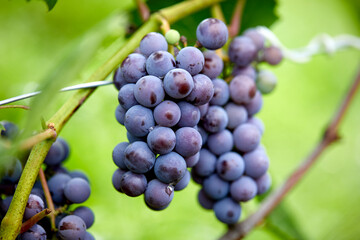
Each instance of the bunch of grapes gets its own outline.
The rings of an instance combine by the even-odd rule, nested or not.
[[[94,221],[94,214],[90,208],[83,206],[71,208],[71,204],[79,204],[85,202],[90,195],[90,187],[88,178],[82,171],[73,171],[69,172],[62,164],[68,157],[70,152],[69,146],[63,138],[58,138],[52,145],[44,161],[45,174],[50,194],[56,210],[56,223],[57,231],[51,228],[50,218],[44,218],[31,227],[29,230],[19,235],[19,239],[26,240],[40,239],[43,240],[51,238],[54,236],[64,240],[71,239],[94,239],[94,237],[86,230],[92,226]],[[21,175],[23,167],[22,163],[27,159],[28,155],[27,153],[23,161],[16,159],[14,165],[6,168],[0,183],[0,216],[4,216],[8,210],[13,197],[14,192]],[[34,185],[25,208],[23,220],[28,220],[38,213],[47,208],[47,204],[44,192],[39,179]],[[8,141],[15,139],[19,132],[18,126],[10,122],[4,121],[2,123],[4,128],[1,132],[1,140]]]

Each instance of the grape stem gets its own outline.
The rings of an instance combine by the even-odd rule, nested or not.
[[[3,109],[14,108],[18,108],[26,110],[30,110],[30,107],[29,106],[21,105],[8,105],[6,106],[0,106],[0,110]]]
[[[359,89],[360,83],[360,70],[358,74],[347,93],[342,103],[336,111],[321,140],[306,159],[305,158],[285,182],[268,196],[263,202],[257,211],[242,222],[230,227],[228,231],[219,239],[223,240],[228,240],[241,239],[247,235],[252,229],[261,223],[284,198],[296,185],[319,158],[320,155],[333,143],[339,140],[338,129],[355,95]]]
[[[47,139],[56,139],[57,135],[56,131],[54,129],[50,128],[49,128],[44,131],[25,140],[20,144],[20,150],[24,150],[31,149],[34,145]]]
[[[50,209],[46,208],[32,217],[22,224],[20,233],[23,233],[27,231],[28,230],[39,221],[45,217],[52,212]]]
[[[51,227],[53,231],[56,228],[55,223],[55,209],[53,201],[50,193],[45,175],[45,174],[42,168],[40,166],[39,174],[39,178],[43,189],[47,204],[51,212],[50,218],[51,222]]]
[[[228,25],[229,37],[232,38],[238,35],[238,32],[239,34],[241,24],[242,16],[243,11],[246,0],[238,0],[234,9],[232,18],[229,27]]]
[[[151,15],[148,21],[143,24],[127,41],[117,52],[93,73],[85,82],[99,81],[105,79],[123,60],[129,54],[138,46],[143,36],[152,31],[158,30],[161,24],[160,16],[164,18],[171,24],[193,13],[217,3],[223,0],[190,0],[184,1],[163,9]],[[8,211],[2,221],[0,229],[0,239],[5,240],[15,239],[21,230],[22,220],[28,198],[42,164],[51,146],[55,139],[49,139],[39,143],[34,146],[26,163]],[[72,116],[94,91],[95,87],[90,89],[84,89],[76,91],[49,120],[48,122],[54,123],[57,133],[59,133],[67,122]]]
[[[150,16],[150,10],[147,4],[142,0],[136,0],[136,3],[138,10],[139,13],[142,21],[144,22],[148,20]]]

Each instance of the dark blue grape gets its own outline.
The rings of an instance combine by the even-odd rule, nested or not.
[[[240,75],[244,75],[249,77],[254,80],[255,80],[257,75],[256,71],[254,67],[250,65],[248,65],[244,67],[235,66],[232,72],[232,75],[235,76]]]
[[[254,150],[254,151],[246,153],[243,157],[244,157],[245,167],[245,174],[255,179],[260,177],[265,174],[268,169],[269,165],[269,159],[265,151],[261,148],[258,148]]]
[[[175,149],[181,156],[186,157],[192,156],[198,152],[200,151],[202,144],[202,140],[201,136],[199,132],[193,128],[189,127],[182,127],[175,132],[176,138],[176,144]]]
[[[228,37],[228,30],[225,24],[221,21],[217,19],[213,18],[209,18],[204,20],[198,25],[196,32],[196,35],[198,40],[201,44],[201,45],[210,50],[213,50],[218,49],[225,45],[227,41]]]
[[[93,225],[95,217],[93,211],[89,208],[85,206],[80,206],[82,207],[78,207],[74,210],[73,215],[80,217],[80,218],[85,222],[87,230],[89,228]]]
[[[16,159],[16,161],[12,164],[8,166],[5,167],[5,177],[4,175],[2,181],[7,182],[13,183],[17,183],[19,180],[20,179],[23,168],[21,163],[20,160]],[[1,183],[1,178],[0,181]]]
[[[81,178],[88,182],[89,182],[89,179],[87,175],[83,172],[79,170],[75,170],[69,173],[70,177],[75,178]]]
[[[194,168],[192,168],[190,174],[191,172],[191,177],[194,182],[201,185],[203,184],[204,177],[199,176],[196,172]]]
[[[209,135],[207,141],[208,149],[213,153],[217,155],[220,155],[227,152],[231,151],[233,147],[234,146],[232,133],[228,130],[226,129],[219,132],[212,134]]]
[[[214,87],[212,82],[210,78],[203,74],[198,74],[194,76],[193,75],[194,87],[191,93],[187,96],[186,100],[190,101],[191,102],[195,105],[197,106],[205,104],[209,102],[213,96],[214,92]]]
[[[214,105],[218,105],[221,106],[227,103],[229,99],[230,95],[229,86],[224,80],[220,79],[217,79],[213,80],[214,89],[214,93],[212,99],[210,100],[210,104]]]
[[[49,190],[53,199],[54,203],[59,204],[63,203],[65,201],[64,190],[65,186],[67,183],[67,182],[71,180],[71,177],[67,174],[60,173],[55,175],[49,179],[48,184]]]
[[[215,79],[216,78],[220,75],[223,70],[223,66],[224,66],[222,59],[213,51],[207,51],[203,52],[203,53],[205,61],[204,66],[204,67],[201,73],[207,76],[211,79]]]
[[[202,145],[205,145],[207,142],[208,136],[208,132],[206,130],[199,126],[197,126],[197,129],[201,136],[202,140]]]
[[[271,46],[264,49],[262,59],[271,65],[276,65],[280,63],[283,57],[283,55],[281,49],[275,46]]]
[[[122,73],[120,66],[119,68],[117,68],[113,76],[113,82],[116,89],[119,90],[126,84],[127,84],[127,82],[124,77]]]
[[[122,192],[120,185],[120,182],[122,177],[126,172],[126,171],[121,169],[117,169],[113,174],[112,179],[112,183],[114,187],[117,191]]]
[[[190,181],[191,177],[190,172],[187,170],[186,169],[185,175],[182,177],[180,181],[176,183],[174,190],[177,191],[184,190],[182,189],[186,188]]]
[[[141,141],[137,141],[132,143],[125,149],[125,164],[130,171],[137,173],[145,173],[149,171],[154,165],[155,161],[155,155],[150,149],[146,143]]]
[[[166,100],[157,105],[154,110],[154,118],[157,124],[158,124],[165,127],[171,127],[176,125],[180,119],[181,115],[181,112],[179,107],[176,103],[172,101]]]
[[[52,145],[44,161],[47,165],[53,166],[58,165],[61,163],[68,157],[69,153],[69,149],[68,145],[65,140],[64,140],[61,138],[57,138],[57,139]]]
[[[223,179],[227,181],[233,181],[237,179],[242,175],[243,175],[245,167],[244,161],[240,154],[239,154],[235,152],[228,152],[223,154],[219,157],[219,158],[216,164],[216,166],[217,174]]]
[[[43,201],[40,197],[36,195],[30,194],[27,202],[24,214],[24,220],[30,219],[32,217],[43,210],[45,206]]]
[[[35,224],[28,230],[20,235],[19,238],[21,240],[46,240],[47,238],[46,232],[42,226],[37,224]]]
[[[259,145],[261,137],[261,134],[257,127],[251,124],[245,123],[246,124],[242,124],[235,129],[233,133],[234,140],[235,146],[238,150],[244,152],[248,152],[253,150]]]
[[[71,239],[84,239],[86,234],[86,225],[84,221],[79,217],[74,215],[69,215],[63,218],[62,218],[58,226],[58,231],[60,238],[64,240]]]
[[[198,124],[198,123],[200,120],[200,112],[199,108],[187,102],[183,101],[178,103],[181,113],[181,116],[177,126],[182,127],[193,127]]]
[[[233,101],[238,104],[245,104],[250,103],[253,98],[255,97],[256,91],[256,85],[254,80],[244,75],[236,75],[230,83],[229,90],[230,88],[230,96]]]
[[[122,125],[124,125],[125,116],[126,112],[126,108],[125,110],[121,105],[118,105],[115,111],[115,116],[117,121]]]
[[[230,61],[234,63],[239,66],[244,67],[250,64],[256,58],[257,54],[257,49],[255,45],[252,40],[248,37],[244,36],[242,36],[234,38],[230,45],[228,50]]]
[[[203,187],[204,191],[208,197],[215,200],[219,200],[225,197],[226,197],[229,192],[229,183],[220,178],[217,174],[212,174],[212,175],[205,179],[204,179],[203,183]]]
[[[134,95],[137,101],[138,102],[142,105],[146,107],[154,107],[164,100],[165,94],[162,81],[158,78],[154,76],[149,75],[143,77],[138,80],[135,86],[134,91]]]
[[[161,181],[165,183],[175,183],[179,181],[179,180],[183,178],[186,172],[186,163],[183,157],[179,155],[180,154],[174,152],[170,152],[170,153],[164,155],[160,155],[156,160],[154,168],[154,171],[157,178]]]
[[[128,55],[122,63],[121,65],[121,69],[123,76],[127,82],[132,83],[136,83],[136,81],[147,74],[146,71],[146,59],[143,55],[136,53],[131,53],[133,54]]]
[[[258,128],[261,134],[263,134],[265,130],[265,128],[264,124],[261,119],[260,119],[256,117],[252,117],[248,119],[247,123],[252,124]]]
[[[123,175],[120,182],[120,187],[122,191],[122,192],[129,196],[134,197],[139,196],[144,193],[147,185],[147,180],[145,176],[146,175],[134,173],[130,171],[129,171],[124,174]]]
[[[213,208],[215,201],[207,196],[203,189],[201,189],[198,193],[198,201],[201,206],[205,209],[211,210]]]
[[[38,196],[44,201],[42,202],[45,202],[45,198],[44,193],[42,188],[33,187],[32,191],[31,189],[31,194]]]
[[[137,137],[141,137],[146,136],[149,132],[150,128],[154,127],[155,124],[152,111],[149,109],[139,105],[135,105],[128,110],[125,115],[125,120],[124,125],[128,132],[133,135]]]
[[[168,206],[172,200],[174,195],[174,189],[170,186],[167,184],[163,183],[156,179],[154,179],[149,182],[145,192],[144,195],[145,201],[146,203],[151,209],[156,210],[162,210]]]
[[[7,138],[12,140],[13,139],[18,135],[19,131],[18,127],[14,123],[6,121],[1,121],[0,123],[3,127],[4,129],[1,130],[0,135],[2,137]]]
[[[215,203],[213,209],[218,220],[226,224],[234,224],[239,220],[241,213],[241,206],[230,198],[225,198]]]
[[[125,156],[125,151],[126,147],[130,144],[127,142],[122,142],[118,144],[117,144],[114,149],[112,153],[112,157],[115,164],[120,168],[126,170],[127,168],[124,162]]]
[[[147,143],[149,147],[154,153],[159,154],[166,154],[170,152],[174,149],[176,142],[176,137],[174,132],[171,128],[163,127],[157,127],[149,133],[147,137]]]
[[[203,121],[203,125],[204,129],[212,133],[215,133],[221,131],[225,129],[228,123],[228,117],[226,112],[222,107],[218,106],[210,106],[206,115],[204,116]]]
[[[167,94],[171,97],[176,99],[180,99],[184,98],[190,94],[194,87],[194,81],[190,73],[183,69],[178,68],[170,70],[165,76],[164,81],[164,88]]]
[[[132,143],[136,141],[146,141],[146,136],[142,137],[137,137],[133,135],[127,131],[126,133],[127,137],[129,143]]]
[[[200,50],[194,47],[186,47],[182,49],[181,49],[176,58],[177,67],[184,69],[190,73],[191,75],[195,75],[199,73],[200,73],[204,66],[204,56]]]
[[[198,163],[200,156],[200,152],[196,153],[195,155],[188,157],[184,158],[186,162],[187,168],[189,168],[193,167]]]
[[[230,102],[226,105],[225,106],[225,110],[228,116],[229,121],[228,122],[227,128],[232,129],[234,129],[241,124],[245,123],[248,119],[248,114],[246,109],[244,106],[238,105],[232,102]]]
[[[230,194],[233,200],[240,202],[240,201],[245,202],[255,197],[257,193],[257,186],[255,181],[251,178],[247,176],[243,176],[231,183],[230,188]]]
[[[135,98],[134,94],[135,84],[130,83],[132,84],[127,84],[123,86],[120,90],[118,94],[118,100],[120,104],[123,108],[127,110],[133,106],[139,104]]]
[[[264,48],[265,40],[264,36],[262,36],[256,29],[250,28],[252,29],[248,29],[244,32],[244,36],[249,37],[253,42],[256,47],[257,51],[258,51]]]
[[[164,51],[156,51],[150,55],[146,61],[146,69],[149,75],[153,75],[161,78],[165,76],[170,70],[174,69],[176,65],[174,57],[168,52]]]
[[[257,189],[258,189],[257,194],[259,195],[264,193],[267,192],[271,185],[271,177],[269,173],[266,173],[260,177],[256,179]]]
[[[11,202],[13,198],[13,196],[7,196],[6,198],[1,201],[0,202],[0,208],[3,213],[6,213],[8,210],[10,206]]]
[[[215,155],[208,150],[204,148],[203,147],[200,151],[200,155],[198,163],[197,163],[193,169],[195,170],[196,174],[202,177],[210,176],[213,172],[215,172],[216,165],[216,161],[217,159]]]
[[[258,91],[257,91],[254,97],[249,103],[245,105],[245,107],[247,110],[249,115],[251,116],[257,113],[261,110],[263,103],[263,101],[261,93]]]
[[[64,189],[64,194],[67,199],[73,203],[82,203],[86,201],[90,195],[91,190],[88,182],[81,178],[74,178],[67,182]]]
[[[140,46],[139,48],[141,53],[145,55],[145,56],[149,56],[153,53],[157,51],[167,51],[168,47],[168,46],[167,42],[165,38],[162,34],[155,32],[151,32],[144,36],[140,42]]]
[[[209,108],[209,103],[205,103],[207,104],[199,105],[198,106],[198,107],[200,111],[200,118],[203,118],[206,114]]]

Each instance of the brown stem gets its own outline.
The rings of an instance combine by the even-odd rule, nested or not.
[[[150,15],[150,10],[146,3],[142,0],[136,0],[136,2],[140,16],[143,22],[147,21],[149,19]]]
[[[230,39],[238,35],[240,28],[241,24],[241,20],[244,7],[246,0],[238,0],[234,10],[232,18],[229,26],[228,27]]]
[[[228,230],[225,235],[219,239],[226,240],[240,239],[245,236],[266,217],[270,214],[273,209],[279,204],[288,193],[299,182],[328,146],[339,139],[338,134],[338,129],[348,108],[360,86],[360,70],[357,76],[345,97],[342,103],[339,107],[326,130],[322,139],[310,154],[298,167],[285,182],[285,183],[278,188],[265,199],[257,211],[246,219]]]
[[[22,224],[20,233],[23,233],[27,231],[28,230],[39,221],[45,217],[52,212],[50,209],[46,208],[32,217]]]
[[[50,217],[51,221],[51,225],[52,229],[54,229],[56,228],[55,223],[55,210],[53,201],[50,193],[46,179],[44,172],[42,168],[40,168],[39,172],[39,176],[41,184],[43,189],[47,204],[52,213],[51,213]]]
[[[21,105],[7,105],[5,106],[0,106],[0,110],[2,109],[15,108],[19,108],[27,110],[31,109],[30,108],[29,106]]]
[[[27,139],[23,141],[20,145],[20,150],[25,150],[30,149],[35,145],[38,143],[48,139],[56,139],[57,135],[56,131],[54,129],[50,128],[42,132]]]

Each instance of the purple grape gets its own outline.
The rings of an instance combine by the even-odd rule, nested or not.
[[[242,175],[243,175],[245,167],[244,165],[244,161],[240,154],[239,154],[235,152],[229,152],[222,154],[219,158],[216,164],[216,169],[218,176],[227,181],[233,181],[237,179]]]
[[[150,149],[146,143],[141,141],[137,141],[132,143],[125,149],[125,164],[130,171],[137,173],[145,173],[149,171],[154,165],[155,161],[155,155]]]
[[[88,182],[89,184],[89,179],[87,175],[83,172],[79,170],[75,170],[71,172],[70,171],[69,176],[72,178],[81,178]]]
[[[229,121],[228,122],[227,128],[232,129],[234,129],[241,124],[245,123],[246,122],[248,118],[248,114],[246,109],[244,106],[238,105],[232,102],[230,102],[226,105],[225,106],[225,110],[228,116]]]
[[[252,116],[253,115],[254,115],[260,111],[262,107],[263,103],[263,101],[261,93],[258,91],[257,91],[254,97],[249,103],[245,105],[246,110],[247,108],[248,115]]]
[[[176,137],[174,132],[171,128],[163,127],[157,127],[149,133],[147,137],[147,143],[150,149],[156,154],[166,154],[170,152],[174,149],[176,142]]]
[[[128,132],[136,137],[141,137],[146,136],[149,132],[150,128],[153,128],[155,124],[152,111],[149,109],[139,105],[135,105],[128,110],[125,115],[125,120],[124,125]]]
[[[198,75],[193,76],[194,86],[193,90],[191,92],[187,97],[186,100],[190,101],[191,102],[195,105],[197,106],[205,104],[209,102],[213,96],[214,92],[214,87],[212,81],[206,75],[200,74],[196,74]]]
[[[239,126],[234,130],[233,134],[235,147],[240,151],[245,152],[249,152],[253,150],[259,145],[261,137],[261,134],[257,127],[251,124],[245,123]]]
[[[161,126],[167,127],[171,127],[176,125],[180,119],[181,116],[181,112],[179,107],[176,103],[172,101],[166,100],[157,105],[154,110],[154,118],[157,124]]]
[[[126,133],[127,137],[129,143],[132,143],[136,141],[146,141],[146,136],[142,137],[137,137],[133,135],[127,131]]]
[[[112,154],[113,162],[116,163],[114,164],[120,168],[120,169],[127,170],[127,168],[124,162],[125,156],[125,151],[126,147],[130,144],[127,142],[122,142],[118,144],[117,144],[113,150]]]
[[[146,204],[152,209],[155,210],[162,210],[166,208],[169,205],[173,198],[174,194],[174,189],[170,186],[164,183],[163,183],[156,179],[154,179],[149,182],[146,190],[144,194]]]
[[[256,58],[257,54],[257,49],[255,45],[252,40],[248,37],[244,36],[242,36],[234,38],[230,44],[228,52],[229,54],[230,61],[234,63],[238,66],[244,67],[250,64]]]
[[[216,167],[216,163],[217,159],[215,155],[208,150],[204,148],[203,147],[200,151],[200,155],[198,163],[197,163],[193,169],[196,173],[198,175],[202,177],[206,177],[211,175],[211,174],[215,172]]]
[[[59,204],[63,203],[65,201],[64,190],[65,186],[71,179],[71,177],[67,174],[58,173],[49,179],[48,184],[49,190],[51,195],[54,202],[54,203]]]
[[[186,162],[187,168],[191,168],[195,166],[198,162],[200,157],[200,152],[196,153],[195,155],[188,157],[184,158]]]
[[[151,32],[149,33],[143,37],[140,43],[140,52],[146,56],[148,57],[149,56],[153,53],[157,51],[167,51],[168,47],[168,46],[167,42],[165,38],[162,34],[155,32]]]
[[[21,234],[19,239],[22,240],[46,240],[47,238],[46,232],[42,226],[37,224],[34,224],[30,229],[25,232]]]
[[[120,90],[122,86],[123,86],[128,83],[127,82],[123,76],[122,72],[120,67],[118,68],[117,68],[113,76],[113,81],[114,85],[117,90]]]
[[[174,189],[175,191],[179,191],[185,189],[189,183],[191,178],[190,172],[187,169],[185,173],[185,174],[181,179],[179,182],[177,182]]]
[[[134,95],[136,100],[142,105],[146,107],[154,107],[164,100],[165,94],[162,81],[158,78],[154,76],[149,75],[143,77],[138,80],[134,88]]]
[[[243,157],[244,157],[245,167],[245,174],[255,179],[259,178],[260,177],[265,174],[268,169],[269,165],[269,159],[266,153],[262,148],[258,148],[251,152],[246,153]]]
[[[206,114],[208,111],[209,107],[209,103],[205,103],[207,104],[199,105],[198,106],[198,107],[200,111],[200,118],[203,118]]]
[[[91,190],[88,182],[81,178],[74,178],[67,182],[64,189],[64,194],[67,199],[73,203],[82,203],[86,201],[89,198]]]
[[[266,173],[260,177],[257,180],[256,178],[257,190],[258,188],[257,194],[260,195],[266,192],[267,192],[271,185],[271,177],[269,173]]]
[[[232,72],[232,75],[235,76],[240,75],[244,75],[249,77],[254,80],[255,80],[257,75],[256,71],[254,67],[250,65],[248,65],[244,67],[235,66]]]
[[[86,225],[84,221],[79,217],[74,215],[69,215],[63,218],[62,218],[58,226],[58,232],[61,239],[84,239],[84,238],[86,234]]]
[[[208,132],[203,128],[199,126],[197,126],[197,129],[201,136],[202,140],[202,145],[205,145],[207,142],[208,136]]]
[[[256,29],[252,28],[250,29],[249,29],[244,32],[244,36],[249,37],[253,42],[256,47],[257,51],[258,51],[264,48],[265,40],[265,39]]]
[[[170,153],[164,155],[160,155],[156,160],[154,168],[154,171],[157,178],[161,181],[165,183],[175,183],[177,182],[184,177],[186,170],[186,163],[183,157],[179,155],[180,154],[174,152],[170,152]]]
[[[164,82],[164,88],[167,94],[171,97],[176,99],[180,99],[184,98],[190,94],[194,87],[194,82],[192,77],[189,72],[183,69],[177,68],[171,70],[165,75]]]
[[[230,198],[225,198],[215,203],[213,209],[218,220],[226,224],[234,224],[239,220],[241,213],[241,206]]]
[[[121,105],[118,105],[115,111],[115,116],[117,121],[122,125],[124,125],[125,116],[126,112],[126,108],[125,110]]]
[[[197,125],[200,120],[200,112],[199,108],[187,102],[183,101],[178,103],[181,113],[181,116],[179,121],[177,125],[179,127],[193,127]]]
[[[43,210],[45,206],[43,201],[40,197],[36,195],[30,194],[27,202],[24,214],[24,220],[27,220],[34,216],[36,214],[42,211]]]
[[[233,200],[238,202],[243,201],[241,202],[245,202],[255,197],[257,193],[257,185],[255,181],[251,178],[247,176],[243,176],[231,183],[230,188],[230,194]]]
[[[57,138],[57,139],[52,145],[44,161],[47,165],[53,166],[61,164],[62,162],[66,160],[69,154],[69,147],[67,143],[64,139],[60,138]]]
[[[221,106],[227,103],[229,99],[230,95],[229,88],[228,84],[223,80],[221,79],[215,79],[214,81],[213,79],[214,91],[213,97],[210,101],[210,104],[214,105],[218,105]]]
[[[261,134],[262,136],[265,130],[265,128],[264,124],[261,119],[260,119],[256,117],[252,117],[248,119],[247,123],[252,124],[258,128]]]
[[[203,183],[204,177],[199,176],[196,172],[194,168],[192,168],[190,174],[191,172],[191,178],[195,183],[200,184],[202,185]]]
[[[234,145],[232,133],[229,130],[225,129],[221,131],[213,134],[209,134],[207,141],[208,149],[213,153],[217,155],[220,155],[224,153],[228,152],[232,150]]]
[[[174,58],[169,52],[163,51],[156,51],[150,55],[146,61],[146,69],[149,75],[153,75],[161,78],[165,76],[170,70],[174,69],[176,65],[175,62]]]
[[[147,180],[145,176],[146,175],[134,173],[130,171],[128,171],[122,175],[122,177],[120,181],[120,187],[123,193],[124,193],[129,196],[134,197],[139,196],[145,192],[147,185]]]
[[[10,164],[10,166],[5,167],[5,172],[4,170],[5,175],[2,180],[5,182],[16,183],[19,181],[23,168],[21,163],[20,160],[16,159],[17,160],[13,163],[15,164]],[[64,154],[62,150],[61,154],[64,155]],[[1,178],[0,181],[1,183]],[[53,158],[54,160],[54,157]]]
[[[1,129],[0,134],[0,136],[5,138],[13,140],[17,136],[19,132],[19,128],[14,123],[7,121],[2,121],[1,120],[0,125],[1,123],[4,129]]]
[[[133,106],[137,105],[139,104],[136,99],[134,95],[135,84],[134,84],[130,83],[132,84],[127,84],[123,86],[120,90],[118,94],[118,100],[120,104],[123,108],[127,110]]]
[[[182,127],[175,132],[176,138],[176,144],[175,149],[180,155],[184,157],[188,157],[193,155],[200,151],[202,144],[202,140],[201,136],[199,132],[193,128],[189,127]]]
[[[198,193],[198,201],[201,206],[205,209],[211,210],[213,208],[215,201],[207,196],[202,188]]]
[[[84,239],[85,240],[95,240],[94,236],[90,233],[88,232],[87,231]]]
[[[201,45],[210,50],[213,50],[218,49],[225,45],[227,41],[228,37],[228,30],[225,24],[221,21],[217,19],[213,18],[209,18],[204,20],[198,25],[196,32],[196,35],[198,40],[201,44]]]
[[[121,65],[121,69],[123,76],[127,82],[132,83],[136,83],[136,81],[147,74],[146,71],[145,65],[146,61],[146,58],[142,55],[138,53],[133,53],[129,55],[128,55],[122,63]]]
[[[200,73],[204,66],[204,56],[200,50],[194,47],[186,47],[182,49],[181,49],[176,58],[177,67],[183,69],[187,71],[192,75],[196,75],[196,74]]]
[[[95,218],[93,211],[89,208],[85,206],[80,206],[82,207],[78,207],[74,210],[73,215],[80,217],[85,223],[86,224],[86,228],[88,229],[93,225]]]
[[[8,210],[10,205],[13,198],[13,196],[7,196],[7,197],[0,201],[0,210],[4,213],[6,213]]]
[[[126,172],[126,171],[121,169],[117,169],[113,174],[112,179],[112,183],[114,187],[117,191],[122,192],[120,185],[120,182],[122,177]]]
[[[214,133],[221,131],[225,129],[228,123],[228,117],[226,112],[222,107],[218,106],[210,106],[206,115],[204,116],[203,121],[203,128],[209,132]]]
[[[211,79],[215,79],[216,78],[220,75],[223,70],[223,66],[224,66],[222,59],[213,51],[207,51],[203,52],[203,53],[205,61],[204,66],[204,67],[201,73],[207,76]]]
[[[256,86],[254,80],[244,75],[236,75],[238,76],[234,77],[230,83],[229,90],[230,88],[230,96],[233,101],[238,104],[245,104],[250,103],[253,98],[255,97],[256,91]]]
[[[262,59],[271,65],[276,65],[280,63],[283,57],[283,55],[281,49],[275,46],[271,46],[269,47],[264,49]]]
[[[203,184],[203,188],[205,192],[208,197],[215,200],[219,200],[225,197],[226,197],[229,192],[229,183],[220,178],[217,174],[212,174],[212,175],[205,179],[204,180]]]

